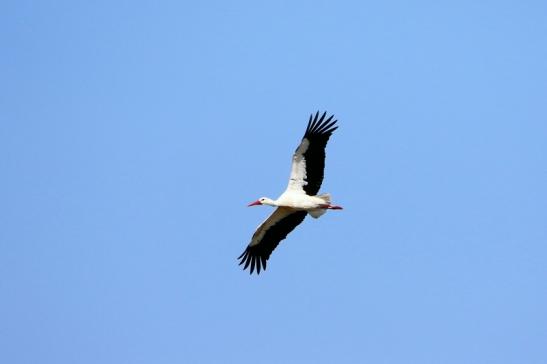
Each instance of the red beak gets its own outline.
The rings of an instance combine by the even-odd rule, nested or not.
[[[259,205],[263,205],[262,204],[258,199],[257,201],[255,201],[249,204],[248,207]]]

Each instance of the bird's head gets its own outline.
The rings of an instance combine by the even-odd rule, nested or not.
[[[248,207],[253,206],[262,205],[266,205],[275,206],[275,202],[269,198],[265,197],[262,197],[257,200],[249,204]]]

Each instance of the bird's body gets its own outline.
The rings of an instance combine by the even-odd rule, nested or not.
[[[264,205],[268,205],[278,207],[282,207],[291,209],[296,210],[310,210],[322,208],[327,208],[329,201],[326,201],[324,197],[318,196],[310,196],[304,193],[296,193],[293,191],[286,191],[276,200],[267,200],[261,203]]]
[[[239,258],[245,269],[250,266],[251,275],[256,267],[257,275],[264,269],[271,253],[284,238],[298,225],[303,221],[307,214],[317,219],[329,209],[337,210],[343,208],[331,204],[330,194],[323,194],[317,195],[323,179],[325,155],[325,147],[333,131],[337,129],[332,116],[325,120],[326,112],[320,118],[318,113],[311,115],[304,137],[293,156],[290,179],[286,190],[275,201],[264,196],[248,206],[265,205],[277,207],[275,211],[257,228],[247,248]]]

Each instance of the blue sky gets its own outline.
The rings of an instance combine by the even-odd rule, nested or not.
[[[547,5],[541,1],[365,2],[350,1],[252,2],[8,1],[0,5],[0,83],[0,202],[1,363],[480,363],[545,363],[547,359],[547,106]],[[306,221],[279,246],[259,278],[241,271],[236,260],[258,224],[271,212],[268,208],[246,208],[247,203],[263,195],[275,198],[286,187],[291,154],[301,138],[309,113],[322,109],[336,114],[340,126],[329,144],[324,190],[346,209]]]

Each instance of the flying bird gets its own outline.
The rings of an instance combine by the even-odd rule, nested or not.
[[[325,150],[328,141],[333,132],[338,128],[334,115],[326,118],[326,111],[321,116],[318,111],[315,115],[311,115],[304,135],[292,158],[292,164],[289,182],[286,189],[276,201],[266,197],[262,197],[247,206],[267,205],[276,207],[275,211],[259,226],[253,235],[251,241],[243,253],[238,257],[240,261],[239,265],[244,264],[244,270],[250,266],[250,275],[256,270],[257,274],[266,269],[267,262],[271,254],[281,241],[304,220],[307,214],[317,219],[328,210],[339,210],[343,207],[331,204],[330,194],[318,194],[324,176]]]

